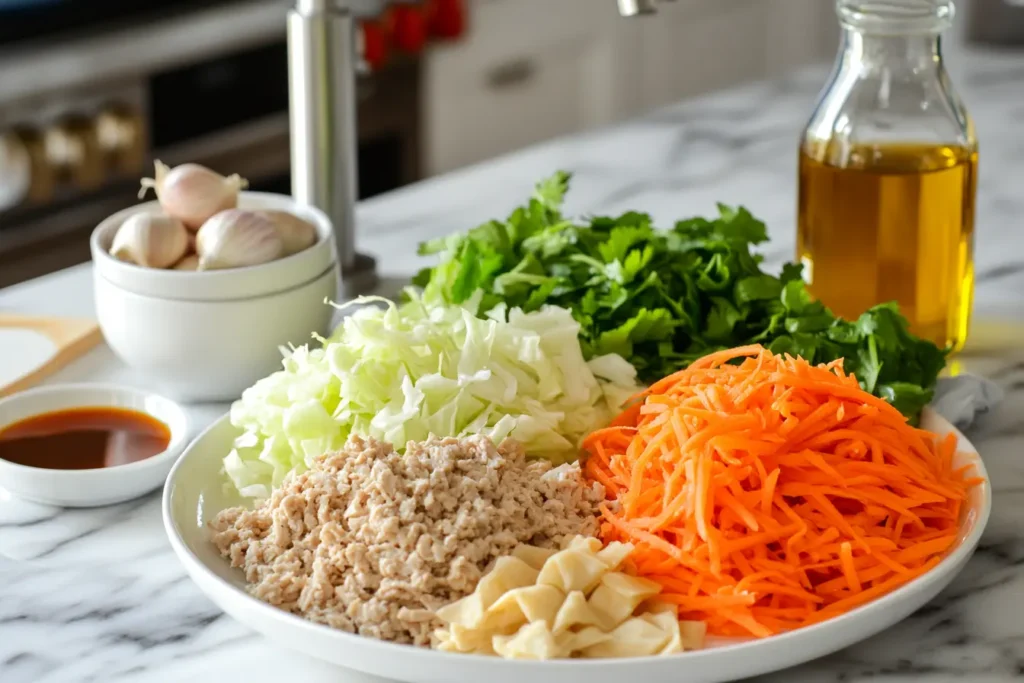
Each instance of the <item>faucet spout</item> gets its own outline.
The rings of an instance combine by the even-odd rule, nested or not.
[[[628,17],[656,13],[658,0],[617,0],[618,4],[618,8],[621,16]]]
[[[652,14],[656,12],[655,0],[618,0],[618,6],[620,14],[624,17],[630,17],[642,14]]]

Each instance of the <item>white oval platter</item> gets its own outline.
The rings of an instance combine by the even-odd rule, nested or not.
[[[658,657],[595,660],[515,661],[483,656],[447,653],[385,642],[346,633],[302,619],[256,599],[247,593],[241,570],[231,568],[210,543],[206,523],[221,510],[240,503],[222,478],[221,462],[238,433],[225,415],[197,438],[183,454],[168,477],[163,496],[163,519],[170,543],[192,579],[226,613],[276,643],[347,668],[406,683],[573,683],[619,683],[636,680],[645,683],[718,683],[772,672],[815,659],[849,646],[886,629],[921,608],[950,583],[968,561],[980,539],[991,511],[991,486],[978,452],[953,426],[932,411],[926,410],[921,426],[941,434],[954,432],[959,440],[959,466],[972,463],[986,483],[974,487],[963,514],[957,544],[936,567],[906,585],[859,608],[823,623],[768,638],[711,643],[703,650]]]

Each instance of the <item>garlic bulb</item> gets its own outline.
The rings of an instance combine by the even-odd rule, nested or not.
[[[199,259],[198,255],[193,253],[186,256],[174,265],[173,269],[181,271],[198,271]]]
[[[139,213],[131,216],[121,225],[113,239],[109,253],[116,258],[137,265],[154,268],[167,268],[181,259],[189,250],[189,234],[183,224],[175,218],[160,214]]]
[[[284,246],[284,255],[290,255],[306,249],[314,244],[317,240],[317,231],[313,224],[287,211],[275,210],[264,210],[256,212],[270,219],[276,228]]]
[[[273,223],[266,217],[254,212],[237,209],[228,209],[217,214],[204,223],[196,235],[196,249],[199,259],[198,270],[221,269],[257,265],[277,259],[284,253],[283,243]]]
[[[149,188],[154,188],[161,207],[170,215],[182,221],[188,229],[196,230],[210,218],[221,211],[236,207],[240,190],[248,187],[248,182],[237,174],[226,177],[198,164],[188,163],[171,168],[156,159],[155,164],[155,178],[142,178],[139,196],[141,200]]]

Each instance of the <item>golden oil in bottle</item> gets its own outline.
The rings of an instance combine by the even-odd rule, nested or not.
[[[798,250],[812,294],[839,315],[852,320],[872,305],[895,300],[916,334],[957,351],[964,347],[973,297],[973,238],[977,159],[977,150],[958,146],[880,143],[858,145],[840,151],[833,142],[806,142],[801,149],[799,163]],[[841,157],[841,166],[830,163]]]

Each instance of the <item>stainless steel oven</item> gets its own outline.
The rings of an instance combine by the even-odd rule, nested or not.
[[[135,201],[139,177],[151,174],[153,158],[172,165],[190,161],[248,178],[253,189],[289,192],[288,90],[284,16],[290,3],[278,1],[201,2],[187,9],[155,15],[117,14],[115,24],[100,22],[72,37],[44,37],[0,46],[0,287],[88,260],[88,233],[104,216]],[[359,78],[359,185],[362,198],[395,188],[419,178],[419,64],[412,58],[392,60],[388,67]],[[47,0],[54,12],[87,2]],[[137,4],[88,0],[90,6],[113,8]],[[0,0],[0,20],[10,10],[10,0]],[[188,3],[144,3],[149,7]]]

